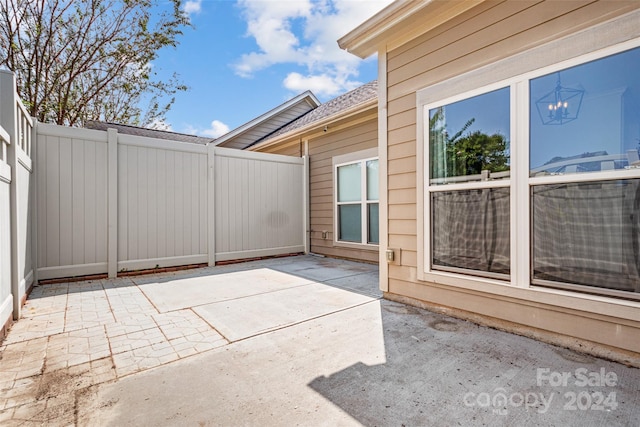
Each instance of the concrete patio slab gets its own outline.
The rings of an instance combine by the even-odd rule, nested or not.
[[[310,283],[309,279],[279,272],[268,268],[259,268],[254,270],[233,272],[222,275],[208,275],[168,280],[164,278],[138,278],[134,279],[136,283],[158,310],[162,313],[215,302],[233,299],[285,289]]]
[[[295,263],[288,263],[274,264],[271,268],[276,270],[316,281],[323,282],[374,272],[377,274],[377,266],[352,261],[310,256],[302,259]]]
[[[373,298],[318,283],[314,283],[306,285],[217,303],[194,307],[193,310],[210,324],[228,340],[233,342],[273,330],[353,307],[373,300]]]
[[[377,287],[373,288],[370,284],[378,281],[378,274],[377,270],[372,272],[356,274],[334,279],[328,280],[324,283],[342,288],[354,292],[378,298],[382,297],[382,291]]]
[[[79,425],[162,425],[335,426],[443,426],[454,425],[477,426],[551,425],[562,426],[637,426],[640,419],[640,370],[634,369],[521,337],[384,300],[377,300],[343,311],[234,343],[214,351],[91,389],[79,403]],[[607,384],[589,386],[581,383],[581,372],[599,377],[603,371],[613,381]],[[593,403],[600,394],[611,399],[601,408]],[[566,385],[554,382],[555,375],[568,375]]]
[[[393,302],[377,299],[377,266],[306,256],[299,256],[163,274],[35,287],[26,305],[23,316],[0,347],[0,424],[9,426],[196,425],[256,425],[263,426],[296,425],[487,425],[640,426],[640,370]],[[251,277],[274,278],[274,283],[255,284]],[[172,292],[182,300],[171,301]]]

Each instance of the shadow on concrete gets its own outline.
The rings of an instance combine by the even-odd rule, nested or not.
[[[382,297],[382,293],[379,289],[378,274],[378,266],[376,265],[331,258],[327,258],[309,255],[273,258],[188,270],[139,276],[133,276],[129,278],[135,285],[142,285],[154,283],[165,283],[185,279],[209,276],[216,276],[231,273],[266,268],[299,277],[307,280],[358,293],[367,296],[378,298]]]
[[[167,283],[185,279],[220,276],[231,273],[266,268],[299,277],[311,282],[315,282],[357,293],[374,298],[381,298],[383,293],[379,290],[378,279],[378,266],[345,260],[327,258],[308,255],[304,256],[298,256],[269,258],[261,260],[242,262],[217,266],[148,274],[127,276],[114,279],[91,279],[84,281],[73,281],[35,285],[28,299],[35,299],[104,289],[121,288],[158,283]],[[234,285],[232,280],[229,285]]]
[[[307,385],[340,408],[360,423],[367,426],[538,425],[582,425],[637,426],[640,419],[640,370],[574,352],[566,349],[382,299],[380,303],[386,363],[370,366],[359,362],[330,375],[316,378]],[[613,372],[617,378],[614,386],[582,386],[576,374],[576,369],[583,369],[586,375],[596,376],[604,372]],[[538,384],[537,369],[548,369],[547,374],[569,373],[567,384],[554,386],[545,378]],[[600,397],[610,398],[607,406]]]

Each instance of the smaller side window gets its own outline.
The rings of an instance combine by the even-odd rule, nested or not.
[[[365,159],[359,161],[336,165],[335,171],[337,188],[336,201],[337,241],[362,244],[379,244],[378,218],[379,200],[378,183],[378,159]]]

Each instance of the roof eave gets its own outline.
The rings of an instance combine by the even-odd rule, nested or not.
[[[377,52],[381,44],[386,45],[388,50],[396,47],[434,28],[485,1],[481,0],[447,1],[441,0],[397,0],[338,40],[339,47],[363,59],[368,57]],[[410,24],[417,23],[421,24],[416,26]]]
[[[255,145],[248,147],[247,149],[252,151],[272,146],[292,138],[297,135],[301,135],[310,133],[315,129],[320,129],[338,120],[345,119],[355,115],[366,111],[370,109],[377,109],[378,101],[376,97],[356,105],[346,110],[341,111],[314,122],[308,124],[299,128],[295,129],[273,138],[261,142]]]
[[[220,137],[214,141],[214,145],[219,145],[257,126],[261,123],[271,118],[300,102],[307,101],[313,108],[317,108],[321,103],[311,91],[306,91],[301,94],[282,104],[254,119]]]

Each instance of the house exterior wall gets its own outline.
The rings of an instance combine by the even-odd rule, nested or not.
[[[351,123],[342,123],[338,126],[329,125],[326,133],[321,130],[310,135],[303,135],[258,150],[265,152],[295,156],[305,155],[305,141],[307,141],[309,159],[310,239],[310,248],[311,252],[328,256],[378,263],[378,246],[342,245],[336,242],[334,234],[335,214],[335,198],[333,160],[334,157],[365,150],[378,148],[377,118],[376,113],[363,117],[358,117],[358,121]]]
[[[337,245],[334,233],[335,215],[334,202],[335,198],[334,175],[332,161],[333,157],[377,147],[377,120],[373,119],[357,125],[333,132],[329,130],[326,134],[309,141],[310,177],[310,188],[309,193],[310,201],[311,251],[328,256],[348,258],[372,262],[378,262],[378,246],[373,246],[365,249]],[[323,231],[327,231],[327,239],[323,239]]]
[[[640,13],[631,11],[639,6],[635,2],[581,2],[506,1],[502,2],[485,2],[448,22],[388,52],[383,51],[379,56],[386,59],[382,81],[386,78],[388,198],[388,247],[396,249],[396,260],[388,266],[386,297],[433,308],[492,325],[522,332],[531,336],[565,344],[575,338],[589,342],[638,353],[640,348],[640,303],[590,296],[578,293],[531,289],[525,284],[516,288],[502,285],[480,286],[462,279],[455,285],[424,280],[420,270],[424,235],[422,231],[422,150],[420,114],[417,107],[419,90],[433,96],[435,101],[445,94],[461,93],[640,36]],[[488,71],[469,79],[458,77],[483,67]],[[490,68],[499,61],[501,66]]]
[[[304,155],[304,143],[301,141],[295,141],[285,144],[280,144],[276,146],[271,149],[263,151],[264,152],[268,152],[273,154],[277,154],[290,156],[301,157]]]

